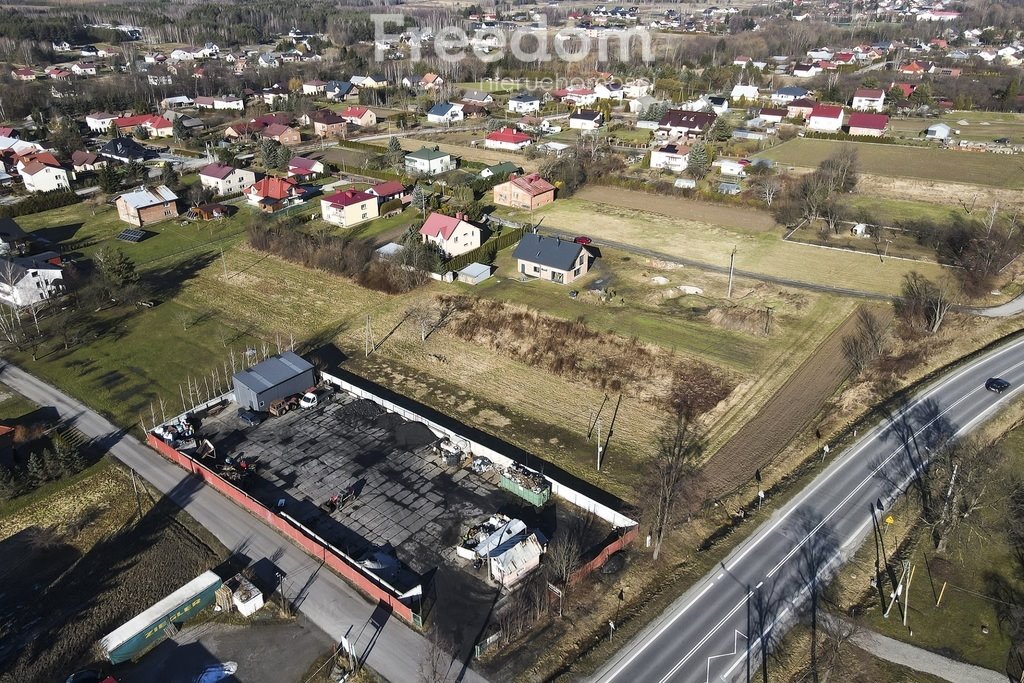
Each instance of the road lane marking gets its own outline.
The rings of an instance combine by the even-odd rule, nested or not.
[[[704,636],[691,651],[672,668],[667,675],[662,678],[660,683],[666,683],[679,669],[684,664],[722,627],[751,597],[752,592],[748,591],[745,597],[734,606],[719,623]]]
[[[854,448],[842,454],[834,463],[835,467],[823,473],[812,485],[796,498],[772,525],[754,537],[751,543],[724,568],[730,571],[797,509],[805,504],[812,495],[839,471],[856,459],[857,455],[886,432],[885,425],[880,423]],[[1024,345],[1024,339],[1020,339],[997,351],[966,366],[930,388],[910,405],[897,412],[890,420],[897,419],[916,409],[934,394],[954,383],[964,375]],[[655,632],[645,637],[644,642],[616,669],[602,680],[609,682],[613,680],[688,610],[715,585],[711,582]],[[662,683],[672,676],[712,634],[722,627],[722,621],[704,637],[699,645],[674,667],[669,675],[662,679]],[[1000,404],[996,403],[980,415],[986,415]],[[732,610],[729,617],[747,600],[749,596]],[[1017,387],[1007,398],[1024,387]],[[968,422],[972,426],[981,416]],[[1023,363],[1018,363],[1014,368],[1018,367]]]
[[[734,629],[734,640],[732,652],[725,653],[708,657],[706,664],[706,679],[705,683],[710,683],[711,664],[713,660],[725,657],[731,657],[739,652],[739,641],[742,637],[743,641],[748,641],[748,636],[737,629]],[[735,663],[730,670],[735,667]],[[727,671],[725,675],[726,675],[730,672]],[[739,661],[743,661],[742,657]]]
[[[640,648],[635,652],[614,672],[604,680],[611,681],[652,643],[664,633],[665,631],[709,590],[714,586],[714,582],[711,582],[696,596],[656,632],[653,636],[644,641]]]

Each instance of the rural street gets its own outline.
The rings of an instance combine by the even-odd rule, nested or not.
[[[769,518],[715,569],[703,578],[603,666],[595,678],[602,683],[739,681],[755,675],[762,639],[769,646],[806,607],[811,587],[837,570],[885,518],[891,501],[909,486],[913,473],[946,436],[964,434],[987,419],[1024,389],[1024,339],[1014,339],[944,376],[905,401],[845,452],[827,455],[833,462],[800,493]],[[1007,379],[1012,387],[1001,395],[984,389],[986,379],[997,376]]]
[[[341,579],[273,530],[212,489],[196,484],[183,470],[79,402],[14,365],[6,363],[0,369],[0,381],[39,405],[55,407],[60,415],[87,436],[106,440],[111,454],[143,477],[158,490],[169,497],[212,533],[230,550],[242,552],[254,561],[269,557],[286,577],[283,586],[287,600],[295,602],[297,594],[303,596],[298,608],[337,643],[347,632],[358,654],[369,648],[365,663],[389,681],[412,681],[418,679],[418,668],[426,640],[395,617],[388,619],[378,635],[368,621],[376,607]],[[462,680],[482,683],[484,679],[468,668]],[[453,673],[461,667],[453,663]],[[140,611],[149,605],[137,605]]]

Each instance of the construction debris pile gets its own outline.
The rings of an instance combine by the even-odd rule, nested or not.
[[[153,433],[166,443],[179,450],[189,449],[195,447],[195,431],[193,426],[186,418],[179,418],[174,421],[155,427]]]
[[[515,537],[525,531],[526,527],[522,520],[512,519],[502,514],[494,514],[482,522],[470,526],[464,535],[462,541],[456,548],[456,554],[464,559],[473,560],[485,556],[499,545],[504,540],[508,540]]]
[[[550,483],[547,479],[537,472],[528,469],[516,463],[512,463],[505,470],[505,477],[514,482],[524,489],[536,493],[542,493],[550,488]]]

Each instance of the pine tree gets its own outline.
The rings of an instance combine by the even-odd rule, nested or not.
[[[727,141],[732,135],[732,129],[723,117],[719,116],[714,122],[707,133],[707,137],[709,140],[721,142]]]
[[[398,153],[402,151],[402,147],[399,139],[395,136],[391,136],[388,142],[388,146],[389,152],[394,153]]]
[[[46,475],[46,481],[59,479],[66,474],[56,454],[48,448],[43,450],[41,457]]]
[[[178,175],[175,171],[171,163],[167,162],[163,166],[161,173],[161,183],[168,186],[174,186],[178,181]]]
[[[133,262],[119,248],[103,247],[95,253],[93,258],[100,272],[110,285],[115,288],[119,288],[138,282],[139,277]]]
[[[121,180],[114,168],[108,163],[100,168],[98,176],[99,184],[102,191],[107,194],[111,194],[117,192],[120,188]]]
[[[51,440],[54,451],[55,458],[59,465],[63,475],[69,476],[78,472],[84,469],[85,462],[81,455],[79,448],[63,433],[55,433]]]
[[[48,476],[44,460],[38,452],[33,452],[29,457],[27,464],[27,476],[30,483],[33,487],[38,487],[47,481]]]
[[[112,138],[120,137],[120,130],[117,125],[115,121],[111,121],[108,127],[107,131],[107,135]]]
[[[189,137],[189,130],[185,127],[183,118],[179,116],[180,117],[175,118],[172,124],[172,130],[174,138],[179,141]]]
[[[710,154],[706,144],[700,141],[696,141],[691,147],[689,152],[687,170],[694,178],[700,179],[706,176],[710,170],[711,164]]]
[[[14,470],[8,467],[0,466],[0,500],[9,500],[19,495],[21,486]]]

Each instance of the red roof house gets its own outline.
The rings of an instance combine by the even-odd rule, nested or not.
[[[529,135],[509,127],[506,127],[488,134],[485,139],[485,147],[493,149],[514,150],[519,150],[531,144],[531,139]]]

